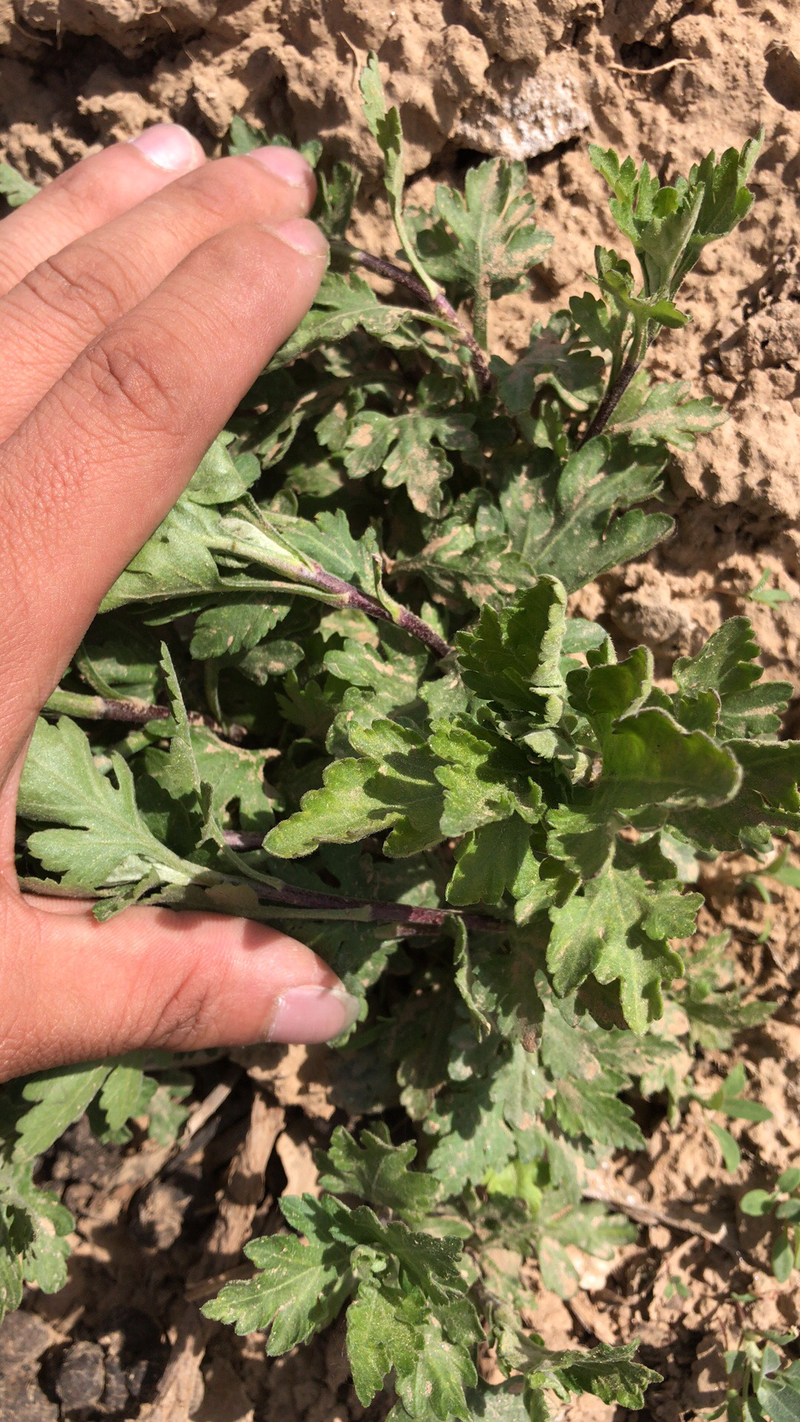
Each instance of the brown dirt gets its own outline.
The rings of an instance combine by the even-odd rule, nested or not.
[[[694,324],[661,342],[650,358],[659,377],[682,376],[723,403],[733,417],[714,439],[673,460],[670,485],[679,534],[649,559],[607,576],[580,596],[583,612],[607,615],[620,639],[646,639],[664,655],[690,652],[725,616],[746,611],[755,623],[769,675],[795,679],[800,638],[800,6],[789,0],[404,0],[202,0],[0,0],[0,150],[34,179],[46,178],[99,144],[125,139],[159,117],[184,121],[214,154],[235,112],[300,141],[315,137],[376,173],[376,154],[360,120],[357,75],[369,47],[377,47],[404,115],[415,195],[425,200],[433,182],[460,170],[464,148],[527,158],[542,221],[557,237],[553,253],[537,272],[533,298],[506,297],[496,343],[511,350],[524,344],[530,324],[583,287],[595,243],[612,238],[601,181],[588,164],[585,142],[591,138],[648,159],[664,174],[686,167],[708,148],[739,144],[763,121],[767,139],[755,176],[756,208],[730,241],[708,249],[685,294]],[[69,1285],[53,1299],[32,1295],[0,1336],[0,1418],[47,1422],[64,1418],[141,1417],[156,1422],[252,1422],[271,1416],[293,1422],[380,1422],[385,1404],[365,1413],[352,1394],[338,1327],[298,1355],[263,1366],[263,1344],[202,1323],[196,1307],[229,1272],[244,1239],[276,1227],[275,1200],[284,1188],[315,1188],[310,1146],[326,1142],[335,1119],[321,1054],[239,1054],[238,1065],[201,1070],[197,1101],[217,1090],[220,1105],[176,1158],[142,1142],[123,1151],[100,1147],[78,1126],[47,1165],[78,1222]],[[736,1292],[755,1292],[754,1322],[781,1329],[800,1324],[793,1285],[777,1286],[735,1203],[744,1191],[800,1157],[800,1022],[792,999],[800,978],[800,894],[763,905],[726,866],[708,881],[707,928],[730,927],[739,979],[780,1003],[776,1019],[738,1044],[752,1074],[752,1092],[774,1110],[773,1123],[737,1126],[744,1162],[735,1178],[724,1173],[698,1107],[675,1136],[661,1121],[651,1123],[647,1156],[609,1161],[598,1186],[651,1220],[608,1267],[585,1259],[581,1291],[567,1304],[545,1294],[533,1322],[552,1346],[643,1339],[643,1359],[667,1379],[648,1401],[659,1422],[698,1417],[725,1393],[720,1351],[737,1336]],[[744,601],[765,566],[793,599],[773,609]],[[386,232],[386,209],[368,184],[359,222],[377,248]],[[589,1398],[556,1414],[583,1422],[610,1418],[614,1411]],[[711,1055],[703,1067],[710,1088],[732,1063]],[[676,1274],[688,1285],[688,1298],[664,1298],[665,1285]],[[768,917],[773,925],[768,945],[757,942]]]

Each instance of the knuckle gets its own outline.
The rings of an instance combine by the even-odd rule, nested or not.
[[[143,1034],[145,1047],[175,1050],[186,1050],[194,1047],[214,1044],[216,1040],[215,1029],[219,1019],[219,996],[217,988],[209,979],[196,969],[189,969],[159,1006],[156,1017],[150,1021]]]
[[[241,154],[220,159],[193,172],[183,185],[177,185],[173,196],[177,220],[185,220],[198,238],[213,231],[269,217],[270,213],[284,217],[306,211],[312,204],[316,186],[312,176],[309,180],[311,187],[287,188],[270,174],[266,168]]]
[[[21,279],[20,286],[51,313],[65,317],[72,323],[87,324],[105,326],[118,318],[125,309],[128,283],[120,266],[104,254],[94,261],[91,254],[73,254],[62,252],[43,261]]]
[[[110,192],[106,182],[98,181],[98,171],[93,163],[77,162],[66,168],[57,176],[48,192],[57,202],[60,219],[65,222],[65,228],[76,225],[83,231],[94,225],[95,221],[104,219],[108,206]],[[109,152],[114,153],[113,147]]]
[[[244,176],[231,171],[225,159],[200,171],[193,175],[190,191],[192,206],[216,227],[236,220],[239,210],[244,206],[252,206],[252,194],[244,180]]]
[[[94,343],[83,355],[81,375],[87,378],[90,387],[89,402],[115,421],[134,415],[138,427],[158,431],[172,429],[179,411],[178,394],[166,368],[162,367],[160,342],[130,333],[126,335],[119,333]]]

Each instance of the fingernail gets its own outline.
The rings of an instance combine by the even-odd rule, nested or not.
[[[283,1043],[310,1043],[327,1041],[339,1035],[353,1025],[359,1014],[359,1001],[341,988],[329,989],[322,986],[302,986],[289,989],[280,997],[268,1033],[267,1041]]]
[[[172,171],[180,171],[194,166],[199,158],[199,145],[190,133],[182,125],[163,123],[151,126],[130,141],[149,161],[158,167]]]
[[[297,151],[281,145],[272,145],[252,150],[247,156],[255,160],[273,176],[293,187],[307,186],[313,178],[312,168],[305,158]]]
[[[329,244],[323,233],[315,223],[303,218],[296,218],[287,221],[278,226],[269,228],[272,234],[294,250],[304,255],[316,257],[326,257],[329,251]]]

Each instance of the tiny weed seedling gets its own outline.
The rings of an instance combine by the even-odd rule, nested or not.
[[[800,1267],[800,1187],[800,1167],[791,1167],[780,1175],[772,1192],[756,1189],[747,1192],[740,1201],[740,1209],[747,1215],[761,1217],[772,1216],[778,1227],[771,1250],[771,1263],[774,1275],[780,1283],[786,1282],[793,1270]]]
[[[729,1422],[791,1422],[800,1415],[800,1362],[795,1360],[787,1362],[782,1355],[788,1346],[796,1342],[797,1334],[743,1327],[737,1348],[726,1350],[724,1357],[726,1374],[730,1380],[726,1401],[718,1408],[704,1415],[708,1422],[724,1417]]]
[[[765,569],[762,573],[757,584],[747,593],[747,599],[752,602],[774,607],[792,600],[791,594],[785,590],[778,588],[772,588],[768,586],[770,580],[774,575],[771,569]]]
[[[360,1404],[391,1388],[394,1422],[546,1419],[550,1402],[582,1392],[634,1409],[657,1376],[635,1360],[635,1344],[552,1351],[522,1321],[535,1301],[508,1260],[535,1256],[545,1285],[566,1297],[576,1288],[575,1247],[608,1257],[634,1228],[584,1193],[585,1168],[610,1151],[644,1146],[631,1093],[666,1100],[674,1124],[691,1098],[693,1053],[769,1016],[770,1006],[742,1002],[718,943],[685,964],[677,945],[695,932],[698,864],[729,851],[769,855],[775,837],[800,828],[800,747],[777,736],[789,686],[762,680],[752,628],[742,616],[724,623],[697,653],[675,661],[671,693],[655,682],[652,650],[637,646],[620,661],[605,627],[569,613],[569,593],[669,536],[674,522],[659,506],[668,454],[715,430],[724,414],[681,382],[652,382],[643,361],[658,332],[686,324],[676,297],[706,243],[726,235],[748,211],[757,140],[705,160],[669,186],[610,150],[590,150],[635,261],[598,246],[592,289],[535,327],[517,361],[491,354],[494,301],[523,287],[552,240],[537,227],[524,164],[490,160],[469,171],[462,191],[440,184],[427,210],[405,204],[401,118],[386,104],[374,56],[361,79],[367,123],[382,151],[394,234],[388,255],[367,252],[346,239],[360,176],[343,162],[320,168],[317,216],[332,241],[332,261],[313,309],[260,377],[168,516],[116,582],[35,732],[19,795],[19,872],[28,892],[95,894],[100,919],[134,903],[210,908],[283,924],[321,953],[362,1003],[361,1020],[337,1058],[335,1100],[352,1117],[371,1117],[360,1133],[337,1128],[320,1159],[322,1195],[281,1199],[286,1230],[247,1244],[255,1276],[226,1285],[204,1311],[244,1332],[263,1328],[271,1357],[306,1341],[346,1310],[347,1351]],[[67,1211],[33,1184],[34,1160],[84,1111],[103,1139],[122,1140],[130,1118],[146,1118],[161,1140],[181,1128],[183,1064],[137,1057],[36,1075],[4,1095],[0,1173],[0,1301],[13,1308],[27,1279],[52,1289],[63,1281]],[[734,1071],[707,1108],[757,1120]],[[504,1380],[490,1385],[478,1377],[477,1347],[491,1346]],[[264,137],[236,122],[231,148],[242,152]],[[364,272],[390,280],[400,297],[379,298]]]

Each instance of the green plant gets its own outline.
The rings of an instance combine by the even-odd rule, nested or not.
[[[773,1272],[780,1283],[786,1282],[794,1268],[800,1268],[800,1184],[800,1167],[790,1167],[778,1177],[775,1188],[771,1193],[758,1188],[747,1192],[740,1201],[740,1209],[747,1215],[761,1217],[771,1215],[782,1224],[772,1245],[771,1260]]]
[[[747,599],[752,602],[759,603],[774,607],[792,600],[790,593],[779,588],[769,588],[768,583],[773,574],[772,570],[766,568],[762,573],[757,584],[747,593]]]
[[[132,1138],[128,1120],[146,1118],[149,1133],[160,1145],[174,1141],[188,1113],[182,1102],[192,1088],[192,1077],[180,1067],[177,1058],[165,1053],[134,1053],[126,1057],[41,1073],[9,1084],[0,1095],[0,1324],[6,1312],[19,1306],[25,1284],[33,1283],[45,1292],[55,1292],[66,1283],[69,1248],[66,1239],[75,1222],[53,1193],[37,1187],[33,1178],[37,1160],[85,1113],[98,1140],[123,1144]],[[149,1074],[160,1067],[159,1078]]]
[[[780,1355],[798,1336],[791,1332],[783,1333],[743,1326],[737,1347],[725,1352],[725,1367],[730,1383],[726,1400],[722,1406],[706,1415],[707,1422],[724,1417],[730,1422],[795,1422],[800,1415],[800,1363],[796,1360],[786,1363]]]
[[[568,613],[568,593],[670,535],[673,520],[658,508],[670,445],[685,448],[725,418],[711,400],[692,398],[685,383],[652,383],[641,361],[660,330],[686,324],[674,298],[705,244],[731,230],[752,202],[745,184],[759,143],[708,158],[671,186],[595,147],[591,158],[612,188],[612,214],[638,257],[642,281],[615,251],[597,248],[595,288],[535,328],[516,363],[489,353],[492,300],[522,287],[551,240],[536,227],[524,165],[490,160],[467,174],[463,193],[440,185],[429,211],[405,207],[402,132],[371,58],[362,81],[367,120],[385,156],[386,188],[405,267],[345,240],[359,175],[340,162],[320,175],[319,219],[332,239],[333,262],[312,311],[257,382],[169,515],[115,584],[35,732],[18,798],[20,877],[28,892],[94,893],[101,919],[134,902],[210,908],[284,923],[321,953],[362,1002],[362,1021],[340,1051],[337,1100],[355,1116],[404,1107],[395,1145],[380,1121],[356,1138],[339,1129],[322,1159],[324,1196],[282,1201],[290,1233],[251,1242],[255,1278],[228,1286],[206,1312],[246,1330],[267,1327],[272,1355],[307,1339],[347,1307],[348,1353],[362,1403],[393,1382],[401,1419],[546,1418],[546,1395],[584,1391],[636,1408],[654,1374],[633,1361],[634,1345],[553,1354],[521,1322],[536,1300],[496,1257],[536,1255],[543,1281],[566,1297],[576,1285],[575,1248],[608,1254],[632,1228],[583,1196],[585,1168],[606,1151],[645,1144],[628,1094],[666,1097],[675,1119],[692,1095],[691,1053],[707,1037],[761,1021],[770,1009],[745,1005],[710,959],[676,991],[685,1011],[662,1021],[665,994],[685,970],[674,942],[692,936],[702,896],[689,888],[701,863],[729,850],[766,854],[775,835],[800,827],[800,749],[776,737],[789,686],[763,682],[749,622],[734,617],[672,669],[675,692],[656,684],[651,650],[638,646],[620,662],[605,627]],[[110,1130],[146,1110],[157,1092],[134,1062],[43,1075],[16,1088],[6,1132],[8,1162],[35,1157],[99,1093]],[[492,1389],[477,1381],[476,1345],[487,1338],[509,1380]],[[406,304],[379,299],[358,269],[389,278],[410,295]],[[12,1223],[5,1244],[17,1278],[36,1276]],[[111,1117],[104,1102],[119,1071],[132,1072]],[[238,122],[231,141],[238,152],[260,139]],[[48,1131],[36,1136],[29,1119],[51,1103]],[[737,1089],[712,1110],[742,1102]]]
[[[664,1287],[663,1294],[664,1300],[668,1302],[677,1296],[679,1299],[684,1300],[690,1297],[690,1289],[679,1275],[670,1275],[668,1280]]]

